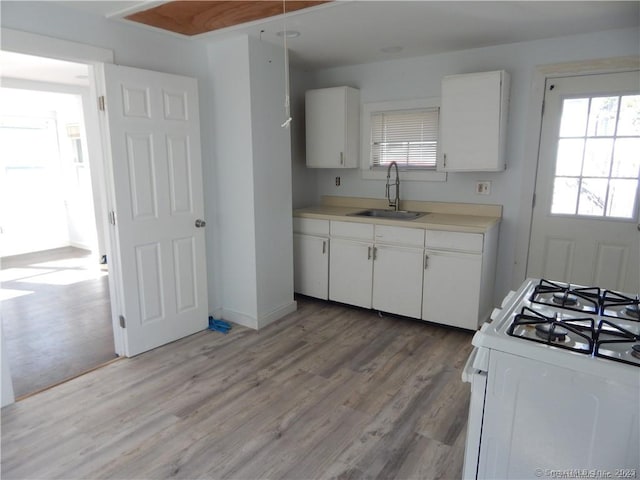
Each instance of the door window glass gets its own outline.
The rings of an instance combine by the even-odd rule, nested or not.
[[[635,213],[640,166],[640,95],[623,95],[619,96],[597,96],[582,98],[568,98],[563,101],[557,152],[553,196],[551,214],[632,219]]]

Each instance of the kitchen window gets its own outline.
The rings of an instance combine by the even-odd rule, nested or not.
[[[414,100],[368,103],[363,105],[362,128],[362,149],[361,168],[363,179],[379,179],[386,178],[386,172],[390,163],[395,161],[400,169],[402,180],[421,180],[442,181],[446,180],[446,174],[436,171],[438,148],[439,116],[439,99]]]
[[[371,128],[370,161],[373,168],[386,167],[394,160],[400,168],[435,169],[438,139],[438,108],[434,107],[428,109],[374,112],[371,116]]]

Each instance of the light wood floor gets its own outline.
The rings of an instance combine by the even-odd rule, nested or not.
[[[3,332],[9,359],[15,396],[19,397],[60,382],[115,358],[115,353],[108,286],[108,278],[88,251],[70,247],[2,258],[0,271]]]
[[[470,386],[462,383],[459,376],[471,349],[469,333],[395,317],[379,317],[376,313],[301,297],[298,311],[258,332],[235,325],[228,335],[206,331],[134,358],[122,360],[2,409],[2,479],[50,478],[144,478],[279,479],[357,478],[406,479],[460,478],[461,474]]]

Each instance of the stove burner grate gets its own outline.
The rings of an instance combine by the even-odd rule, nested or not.
[[[598,314],[600,310],[600,288],[596,287],[572,287],[568,284],[563,284],[541,279],[538,284],[534,288],[529,300],[534,303],[590,314]]]
[[[603,319],[599,323],[597,331],[597,339],[594,350],[594,355],[603,358],[637,366],[640,366],[640,363],[636,362],[627,358],[613,354],[607,353],[607,347],[611,348],[618,344],[625,344],[632,343],[631,349],[628,356],[640,359],[640,335],[633,333],[619,325],[609,320]]]
[[[602,297],[601,304],[601,315],[613,318],[621,318],[638,321],[640,320],[640,300],[638,297],[634,298],[609,290],[605,290]]]
[[[515,316],[506,333],[511,336],[531,341],[590,355],[594,351],[595,327],[593,318],[574,318],[562,320],[546,316],[528,307],[523,307],[520,313]],[[526,327],[534,327],[535,335],[529,336],[520,334]],[[576,341],[566,342],[567,337]]]

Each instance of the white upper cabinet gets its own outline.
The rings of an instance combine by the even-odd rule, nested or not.
[[[306,143],[306,167],[321,168],[357,168],[359,159],[359,90],[348,87],[335,87],[307,91],[305,95]]]
[[[438,161],[438,170],[448,172],[501,171],[507,167],[504,153],[505,147],[510,78],[505,70],[479,73],[447,76],[442,81],[440,124],[441,146]]]

